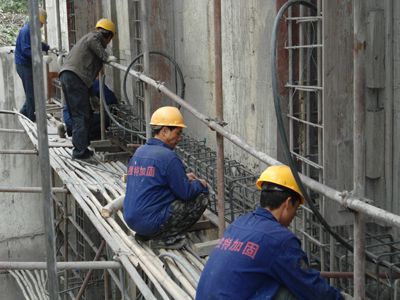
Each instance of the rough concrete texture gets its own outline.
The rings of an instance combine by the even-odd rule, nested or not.
[[[393,12],[394,16],[393,25],[393,69],[394,67],[393,76],[393,100],[394,104],[393,119],[393,141],[394,143],[393,150],[393,211],[400,214],[400,184],[399,186],[400,178],[400,131],[397,129],[400,128],[400,1],[393,1]]]
[[[352,52],[353,38],[352,17],[352,0],[345,0],[339,4],[328,1],[325,6],[326,13],[329,17],[324,24],[324,31],[323,35],[328,37],[336,35],[340,37],[341,42],[338,44],[336,39],[327,38],[323,41],[329,55],[324,56],[324,87],[323,94],[325,111],[323,116],[324,120],[324,142],[323,147],[324,151],[323,158],[325,183],[330,186],[339,190],[352,190],[353,181],[352,178],[352,172],[353,130],[352,126],[353,120],[353,83],[352,79],[353,63]],[[343,215],[346,211],[339,212],[340,208],[339,205],[332,201],[326,201],[326,217],[328,221],[332,226],[344,223]],[[351,214],[346,220],[352,222]],[[344,20],[341,22],[336,22],[338,19]]]
[[[46,29],[47,35],[47,40],[48,44],[52,47],[59,47],[58,43],[57,26],[56,2],[56,0],[47,0],[46,3],[46,10],[48,14],[47,22],[49,24]],[[68,39],[67,16],[66,11],[67,7],[66,0],[60,0],[59,3],[60,16],[61,42],[61,49],[68,49]]]
[[[222,11],[223,78],[224,94],[224,119],[230,124],[228,128],[234,133],[240,136],[250,144],[269,155],[276,157],[277,144],[276,125],[271,85],[270,62],[270,43],[275,10],[275,6],[273,2],[258,1],[234,2],[223,2]],[[247,164],[246,157],[241,155],[237,147],[231,147],[227,144],[227,153],[235,157],[239,157],[243,164]],[[248,167],[253,167],[250,163]]]
[[[275,118],[273,109],[269,67],[270,37],[275,7],[274,2],[256,1],[222,2],[222,30],[224,119],[228,124],[227,129],[258,149],[276,158],[276,131]],[[186,100],[204,115],[215,117],[214,81],[214,50],[213,1],[188,1],[175,1],[174,17],[175,21],[175,55],[183,70],[187,87]],[[211,148],[215,145],[215,133],[208,130],[208,128],[189,114],[184,114],[188,127],[187,131],[194,137],[198,139],[206,138]],[[251,168],[256,167],[260,164],[227,141],[225,145],[226,154]]]
[[[2,193],[0,204],[0,261],[43,261],[45,256],[44,239],[43,234],[44,230],[41,199],[38,194],[6,193]],[[0,154],[0,187],[19,187],[40,186],[40,178],[38,174],[39,165],[37,156],[29,155],[20,155]],[[0,73],[4,80],[0,80],[0,109],[11,110],[15,108],[19,109],[24,101],[24,95],[21,81],[16,73],[12,54],[8,54],[9,48],[0,48]],[[0,149],[34,149],[26,134],[20,134],[0,133]],[[22,295],[14,280],[7,274],[1,274],[0,283],[0,291],[3,299],[22,299]],[[19,123],[13,116],[0,114],[0,128],[15,128],[22,129]]]

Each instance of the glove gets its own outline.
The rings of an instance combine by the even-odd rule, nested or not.
[[[119,59],[116,57],[111,55],[109,56],[108,57],[106,62],[108,62],[106,63],[115,62]]]
[[[56,54],[57,56],[59,51],[58,48],[54,47],[52,48],[51,49],[50,47],[49,52]]]
[[[50,64],[52,60],[52,59],[49,55],[45,55],[43,56],[43,60],[46,64]]]
[[[46,52],[47,53],[49,51],[50,47],[49,45],[43,42],[42,43],[42,51]]]

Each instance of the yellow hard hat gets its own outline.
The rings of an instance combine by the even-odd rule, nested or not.
[[[98,21],[96,24],[96,28],[100,28],[104,29],[113,33],[113,36],[115,36],[116,31],[116,27],[114,23],[110,20],[105,18],[103,18],[99,20]]]
[[[153,114],[150,121],[150,125],[163,126],[167,126],[180,127],[185,128],[184,120],[182,115],[178,108],[171,106],[165,106],[156,110]]]
[[[47,22],[47,14],[46,10],[42,9],[44,8],[39,8],[39,20],[41,24],[46,24]]]
[[[273,183],[291,190],[295,192],[301,196],[300,203],[304,204],[304,198],[301,192],[289,167],[285,165],[277,165],[275,166],[270,166],[261,174],[256,183],[257,188],[261,190],[263,182],[268,182]]]

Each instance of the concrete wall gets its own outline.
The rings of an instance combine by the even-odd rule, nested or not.
[[[366,155],[365,167],[366,173],[366,197],[375,200],[375,205],[398,214],[400,210],[398,202],[399,190],[399,138],[397,129],[399,124],[399,53],[399,31],[400,7],[398,1],[381,1],[369,0],[365,2],[366,54],[366,90],[365,94],[366,108],[366,123],[365,127]],[[324,116],[324,170],[325,182],[336,189],[352,191],[353,185],[353,66],[353,3],[349,0],[340,1],[324,1]],[[336,214],[331,212],[338,210],[338,205],[328,203],[328,218],[332,224],[342,223],[345,219],[342,213]]]
[[[0,210],[0,261],[45,261],[44,232],[41,197],[35,194],[9,193],[1,193]],[[39,165],[37,156],[0,154],[0,187],[21,187],[40,186],[40,178],[38,174]],[[0,77],[4,80],[0,80],[0,109],[10,110],[21,107],[24,100],[24,95],[21,81],[15,71],[14,58],[12,54],[8,54],[10,48],[0,48]],[[0,133],[0,149],[34,149],[26,134],[14,133]],[[15,300],[24,298],[15,281],[9,274],[1,272],[0,277],[0,293],[3,299]],[[0,114],[0,128],[13,128],[22,129],[16,118],[10,115]]]
[[[272,100],[269,59],[271,30],[275,11],[275,3],[271,1],[224,1],[222,5],[222,42],[224,119],[228,124],[226,128],[263,152],[276,157],[276,128]],[[175,56],[183,70],[187,86],[187,95],[186,100],[197,109],[208,116],[215,117],[214,80],[214,39],[213,16],[213,1],[184,1],[175,1],[174,17],[175,21]],[[210,131],[201,123],[193,118],[188,114],[184,114],[188,125],[187,131],[194,137],[199,139],[206,138],[211,148],[215,145],[215,133]],[[258,168],[258,162],[251,158],[236,147],[232,147],[231,142],[225,142],[225,154],[251,168]]]
[[[393,199],[392,201],[393,211],[399,214],[400,212],[400,205],[399,201],[400,197],[400,184],[399,186],[400,178],[400,131],[397,129],[400,128],[400,5],[399,1],[393,1],[393,34],[393,56],[390,62],[392,63],[393,69],[393,117],[393,165],[393,170],[391,174],[393,179]]]
[[[324,40],[323,75],[324,89],[323,93],[324,105],[323,117],[324,121],[324,132],[323,157],[325,185],[326,184],[339,190],[352,190],[352,172],[353,130],[352,126],[353,118],[353,77],[352,72],[353,60],[352,53],[353,37],[352,0],[345,0],[341,1],[324,1]],[[332,225],[342,224],[344,212],[338,213],[339,206],[332,201],[327,201],[326,208],[328,222]],[[351,221],[350,216],[346,221]]]
[[[46,9],[48,16],[48,24],[46,28],[47,41],[49,45],[53,48],[54,47],[60,48],[58,44],[58,39],[57,24],[58,20],[56,8],[56,0],[47,0],[46,3]],[[66,0],[59,0],[59,7],[60,12],[59,19],[60,17],[61,40],[61,50],[68,50],[69,48],[68,33],[66,8]]]

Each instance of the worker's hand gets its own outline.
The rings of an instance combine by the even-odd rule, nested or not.
[[[50,46],[47,44],[43,42],[42,43],[42,51],[46,52],[47,55],[47,53],[50,49]]]
[[[115,62],[119,59],[117,57],[110,55],[109,57],[108,55],[107,61],[108,63],[113,62]]]
[[[344,292],[341,292],[341,296],[342,295],[344,300],[353,300],[354,298],[350,295]]]
[[[192,181],[198,179],[196,175],[193,173],[191,172],[186,174],[189,180],[190,183]]]
[[[56,47],[52,47],[54,48],[50,48],[49,51],[50,52],[55,54],[58,55],[59,51]]]
[[[206,188],[208,187],[208,184],[206,180],[202,179],[196,179],[199,180],[203,187]]]

